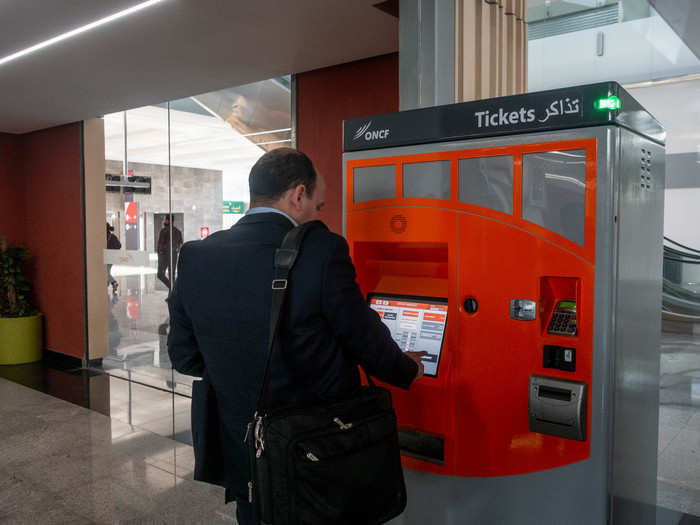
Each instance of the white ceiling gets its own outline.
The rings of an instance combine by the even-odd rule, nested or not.
[[[0,132],[21,133],[192,95],[393,52],[398,49],[398,19],[373,7],[377,0],[166,0],[140,12],[0,66]],[[137,4],[139,0],[3,0],[0,4],[0,58],[67,31]],[[370,79],[358,79],[358,89],[371,89]]]
[[[265,151],[235,130],[223,120],[210,116],[174,110],[170,109],[170,120],[167,108],[149,106],[127,111],[127,151],[129,163],[157,164],[217,170],[222,171],[223,195],[225,200],[248,200],[248,175],[251,167]],[[124,150],[124,112],[105,115],[105,159],[123,162]],[[114,174],[122,174],[122,170],[117,170]]]

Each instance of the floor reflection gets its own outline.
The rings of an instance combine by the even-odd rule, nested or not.
[[[662,335],[660,354],[661,375],[660,382],[658,484],[657,502],[661,506],[700,516],[700,335],[666,333]]]
[[[235,524],[235,504],[224,505],[224,492],[222,488],[193,481],[194,459],[191,447],[123,422],[0,378],[0,452],[0,523],[37,524],[190,523]],[[135,396],[153,396],[152,392],[139,392]],[[157,405],[159,399],[152,397],[148,401]],[[115,392],[120,395],[119,387],[115,385]]]
[[[154,273],[143,271],[133,275],[118,276],[120,272],[118,268],[113,272],[119,284],[116,294],[109,292],[109,354],[103,361],[103,369],[113,375],[127,379],[132,379],[161,389],[172,390],[184,395],[190,395],[192,378],[173,371],[167,352],[167,338],[169,322],[166,299],[169,291],[156,277]]]
[[[110,410],[112,418],[185,444],[192,444],[191,429],[191,401],[189,397],[116,377],[110,377]]]
[[[98,412],[110,416],[110,398],[109,377],[99,370],[85,370],[80,368],[72,361],[66,362],[57,355],[50,354],[41,361],[19,365],[10,365],[0,366],[0,377],[38,391],[46,393],[52,396]]]

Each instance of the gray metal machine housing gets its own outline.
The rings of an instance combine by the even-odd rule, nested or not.
[[[590,138],[597,140],[596,236],[593,383],[587,395],[591,408],[590,432],[591,454],[587,460],[554,469],[523,475],[477,478],[441,476],[410,470],[405,471],[408,489],[408,506],[404,514],[392,522],[396,524],[562,524],[655,523],[658,422],[658,394],[664,188],[665,182],[664,143],[619,125],[610,124],[567,130],[528,133],[502,137],[450,141],[344,153],[343,159],[344,180],[346,161],[398,155]],[[505,375],[498,380],[509,381]]]

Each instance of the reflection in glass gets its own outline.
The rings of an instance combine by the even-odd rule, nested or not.
[[[523,218],[541,226],[583,246],[584,242],[586,154],[585,150],[567,150],[523,155]]]
[[[409,163],[403,165],[403,193],[404,197],[428,198],[450,200],[450,161],[432,161],[430,162]]]
[[[379,199],[396,197],[396,165],[384,165],[382,166],[370,166],[353,168],[353,182],[354,202],[362,202]]]
[[[110,352],[102,365],[109,373],[178,394],[190,395],[192,378],[173,372],[167,352],[169,321],[166,299],[176,277],[177,261],[182,243],[198,240],[236,223],[248,209],[248,175],[251,167],[266,150],[291,145],[291,98],[289,77],[227,89],[105,116],[106,198],[106,222],[112,226],[122,246],[105,252],[105,264],[111,264],[116,294],[108,287]],[[187,408],[171,416],[170,433],[188,432]]]
[[[513,156],[496,156],[490,157],[459,159],[459,201],[511,214],[513,210]]]

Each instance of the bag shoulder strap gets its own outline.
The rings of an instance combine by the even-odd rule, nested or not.
[[[274,260],[274,274],[272,284],[272,295],[268,342],[265,369],[258,402],[257,415],[263,415],[267,405],[267,400],[269,383],[270,365],[279,328],[279,321],[289,282],[289,274],[295,263],[307,232],[318,225],[316,220],[295,227],[286,234],[280,247],[276,250]]]

